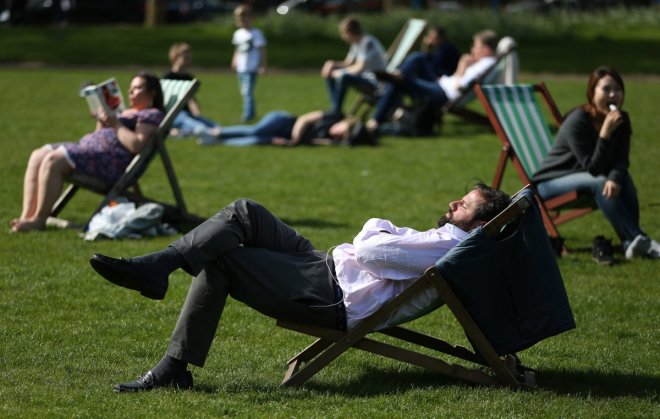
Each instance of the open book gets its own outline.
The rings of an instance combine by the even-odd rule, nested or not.
[[[80,96],[85,98],[89,107],[91,114],[96,115],[99,108],[103,108],[108,115],[111,115],[122,112],[125,108],[122,94],[118,84],[114,77],[96,85],[90,85],[83,88],[80,92]]]

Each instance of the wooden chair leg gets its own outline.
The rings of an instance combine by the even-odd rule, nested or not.
[[[73,197],[80,187],[72,183],[68,185],[67,189],[63,192],[53,206],[50,216],[53,217],[57,217],[62,210],[66,205]]]
[[[301,365],[305,362],[307,362],[329,347],[332,343],[332,341],[322,339],[318,339],[313,343],[287,362],[288,367],[281,385],[286,386],[292,376],[298,372]]]
[[[466,333],[480,355],[484,357],[489,366],[493,369],[502,385],[518,388],[519,384],[515,377],[495,351],[462,304],[460,304],[458,299],[446,280],[437,272],[432,272],[432,282],[437,289],[440,295],[464,329]]]

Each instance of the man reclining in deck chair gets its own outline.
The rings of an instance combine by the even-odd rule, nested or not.
[[[351,46],[345,59],[341,61],[328,60],[324,64],[321,71],[321,75],[325,79],[331,101],[331,107],[330,111],[340,115],[343,111],[343,103],[349,87],[354,87],[360,89],[373,89],[377,84],[373,71],[386,69],[387,59],[385,50],[378,39],[364,31],[359,21],[353,17],[347,17],[340,22],[339,29],[341,38]]]
[[[412,54],[403,62],[396,73],[390,74],[379,72],[375,74],[380,78],[390,82],[377,102],[374,113],[366,126],[372,131],[378,129],[381,124],[389,119],[392,114],[401,104],[404,95],[408,95],[417,100],[427,100],[435,109],[440,109],[445,103],[458,97],[463,89],[495,64],[498,35],[493,30],[483,30],[474,35],[470,53],[462,56],[453,75],[437,77],[427,58],[421,53]]]
[[[438,227],[422,232],[407,228],[400,228],[385,219],[370,219],[352,242],[339,245],[329,254],[316,250],[309,241],[257,203],[247,200],[237,200],[160,252],[130,259],[116,259],[97,254],[90,261],[93,268],[110,282],[139,292],[148,298],[163,299],[167,290],[169,273],[180,268],[194,276],[192,283],[166,353],[159,363],[136,381],[114,386],[117,392],[148,390],[159,387],[191,388],[194,382],[186,364],[203,366],[215,334],[228,295],[275,319],[303,322],[344,330],[350,329],[410,285],[429,267],[465,238],[471,230],[483,225],[503,210],[511,199],[504,193],[480,183],[462,198],[449,203],[449,210],[438,220]]]

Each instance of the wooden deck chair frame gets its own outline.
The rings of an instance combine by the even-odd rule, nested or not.
[[[581,196],[574,190],[548,200],[544,200],[536,193],[545,227],[558,252],[567,253],[568,249],[564,244],[558,230],[557,226],[592,212],[596,207],[594,202]],[[482,88],[479,84],[475,88],[475,92],[485,109],[492,127],[502,143],[502,149],[500,153],[492,183],[493,188],[500,188],[508,161],[510,161],[523,184],[530,184],[533,173],[529,173],[530,163],[524,163],[516,150],[515,143],[508,134],[485,90],[491,88],[515,89],[515,86],[491,86]],[[542,98],[545,105],[557,127],[561,124],[563,118],[556,104],[544,83],[529,86],[534,93],[533,95]],[[550,135],[546,120],[540,115],[547,131],[547,135]],[[546,151],[540,158],[544,158],[551,143],[545,145]],[[549,137],[545,142],[552,141]]]
[[[533,370],[522,365],[515,354],[500,357],[436,267],[431,267],[409,287],[385,304],[373,314],[363,320],[354,328],[347,332],[310,325],[278,320],[277,325],[287,329],[317,337],[316,341],[290,360],[281,386],[300,386],[331,362],[351,347],[407,363],[446,375],[480,385],[505,386],[518,389],[535,387],[535,375]],[[394,311],[416,295],[430,287],[436,287],[440,297],[447,305],[464,330],[475,350],[453,345],[443,340],[398,326],[375,331]],[[437,357],[368,338],[366,334],[377,332],[479,365],[480,369],[472,369],[456,364],[451,364]],[[520,194],[505,210],[483,227],[485,233],[490,237],[495,236],[506,225],[519,216],[530,207],[530,202]],[[482,371],[483,367],[491,368],[493,375]]]
[[[386,71],[391,72],[397,69],[398,67],[419,41],[427,26],[427,22],[422,19],[411,18],[406,23],[387,50],[387,62]],[[373,104],[373,100],[378,88],[366,90],[360,90],[360,94],[350,109],[349,115],[358,116],[361,107],[365,105],[369,105],[361,114],[363,120]]]
[[[142,150],[135,156],[118,181],[111,185],[90,177],[74,173],[66,179],[69,184],[54,205],[50,215],[50,222],[59,225],[67,225],[66,221],[56,218],[80,188],[103,195],[103,199],[83,226],[85,230],[93,216],[117,197],[122,196],[135,203],[156,202],[165,208],[164,220],[175,224],[182,223],[198,223],[202,220],[188,212],[172,163],[164,143],[168,135],[172,124],[176,116],[195,93],[199,86],[199,81],[195,79],[191,81],[177,80],[160,80],[164,95],[166,114],[157,129]],[[154,200],[143,195],[139,186],[138,181],[156,155],[160,156],[175,201],[174,205]]]
[[[518,65],[517,46],[516,42],[510,37],[503,37],[498,44],[498,50],[496,56],[496,62],[485,72],[470,83],[462,92],[460,96],[449,102],[442,107],[442,114],[453,114],[469,122],[486,126],[490,126],[488,115],[469,109],[467,105],[475,99],[475,95],[474,90],[475,86],[485,84],[512,84],[517,82]]]

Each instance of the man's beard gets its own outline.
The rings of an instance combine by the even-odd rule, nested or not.
[[[450,224],[455,226],[468,233],[471,229],[469,224],[467,223],[459,221],[455,221],[452,217],[445,214],[438,219],[437,223],[439,228],[442,227],[447,224]]]
[[[448,223],[451,223],[451,219],[447,215],[443,215],[438,219],[437,224],[439,228],[442,227]]]

